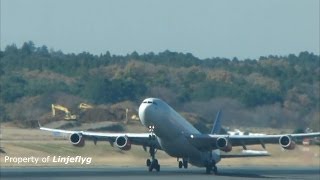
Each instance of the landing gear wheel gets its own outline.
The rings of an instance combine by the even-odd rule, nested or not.
[[[208,163],[206,166],[206,174],[211,174],[212,170],[215,175],[219,174],[218,173],[218,170],[216,165],[213,161],[212,163]]]
[[[179,161],[178,166],[180,169],[182,168],[183,164],[183,162],[181,161]]]
[[[211,174],[212,167],[209,165],[207,166],[206,167],[206,174]]]
[[[150,173],[154,168],[158,173],[160,170],[160,165],[158,164],[158,160],[156,159],[154,159],[151,163],[148,169]]]
[[[218,170],[216,166],[214,164],[213,169],[213,171],[216,176],[218,174]]]
[[[158,173],[160,170],[160,166],[157,159],[156,160],[155,155],[156,150],[155,148],[151,146],[149,150],[150,156],[151,156],[151,160],[149,159],[147,159],[146,164],[148,167],[148,171],[151,172],[154,168]]]
[[[183,166],[186,170],[188,167],[188,161],[184,160],[183,162]]]
[[[146,160],[146,165],[149,167],[151,164],[151,160],[149,159]]]
[[[155,168],[158,173],[160,170],[160,165],[158,163]]]
[[[148,170],[150,173],[153,169],[153,166],[151,164],[148,168]]]
[[[158,161],[159,160],[155,159],[154,158],[153,163],[155,166],[159,165],[158,162]]]

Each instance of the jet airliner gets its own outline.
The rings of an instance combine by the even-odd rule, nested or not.
[[[145,160],[149,171],[155,170],[160,172],[160,165],[156,157],[156,150],[163,150],[170,156],[178,158],[178,168],[188,168],[188,163],[198,167],[205,167],[207,174],[217,173],[217,168],[216,164],[223,158],[234,157],[241,157],[264,156],[264,154],[242,154],[236,155],[220,154],[220,151],[230,152],[234,146],[242,146],[245,150],[247,145],[261,144],[264,148],[266,144],[279,144],[282,148],[290,150],[295,149],[295,138],[316,137],[320,136],[320,132],[313,133],[293,134],[265,135],[226,135],[220,134],[221,124],[220,112],[218,113],[214,122],[212,130],[210,134],[202,134],[178,113],[166,103],[162,100],[157,98],[146,98],[141,104],[139,108],[139,116],[141,123],[149,129],[151,133],[116,133],[81,131],[75,131],[49,128],[43,127],[39,124],[41,130],[50,131],[54,133],[60,133],[68,135],[71,143],[75,146],[81,147],[85,145],[85,140],[93,140],[96,145],[96,141],[109,141],[111,145],[114,145],[123,150],[130,150],[131,145],[141,145],[146,150],[149,148],[150,159]]]

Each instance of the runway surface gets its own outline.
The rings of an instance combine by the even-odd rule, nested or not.
[[[73,168],[49,167],[5,168],[1,168],[1,180],[6,179],[66,179],[70,180],[93,179],[98,179],[137,180],[142,180],[147,178],[152,180],[163,179],[173,179],[177,180],[181,179],[186,180],[190,179],[194,180],[211,179],[219,180],[232,179],[275,179],[311,179],[320,180],[320,171],[319,167],[260,167],[219,167],[219,175],[209,175],[205,174],[205,169],[203,168],[190,167],[189,169],[179,169],[175,167],[161,167],[161,172],[147,172],[146,167],[114,167],[104,166],[106,167],[86,168]]]

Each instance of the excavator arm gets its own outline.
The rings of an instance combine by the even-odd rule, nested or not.
[[[71,113],[67,108],[60,105],[58,105],[52,104],[52,115],[55,116],[56,114],[56,110],[59,110],[64,112],[65,114],[65,115],[64,119],[67,120],[75,120],[77,119],[76,115],[72,115]]]

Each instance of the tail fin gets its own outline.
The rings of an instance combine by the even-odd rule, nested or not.
[[[38,125],[40,129],[42,127],[39,120],[38,119]]]
[[[212,131],[211,129],[211,134],[219,134],[221,129],[221,110],[219,110],[216,116],[213,126]]]

